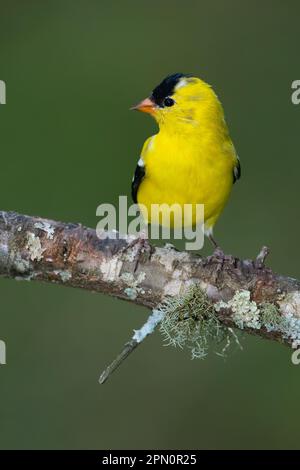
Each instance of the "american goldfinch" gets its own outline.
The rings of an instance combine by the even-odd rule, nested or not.
[[[147,223],[156,222],[151,219],[151,204],[179,204],[182,208],[186,204],[204,204],[204,231],[217,249],[218,246],[213,236],[213,228],[225,205],[231,192],[232,186],[241,174],[240,163],[228,131],[222,106],[212,87],[200,79],[190,75],[176,73],[167,77],[153,90],[151,95],[132,108],[152,115],[158,124],[160,131],[145,141],[135,172],[132,184],[132,196],[134,202],[147,208]],[[198,224],[196,213],[193,211],[191,224]]]

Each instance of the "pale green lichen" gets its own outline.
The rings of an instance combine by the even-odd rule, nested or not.
[[[152,334],[157,326],[161,321],[164,315],[163,312],[160,311],[156,309],[153,309],[151,314],[148,318],[145,324],[140,328],[136,330],[134,330],[134,334],[132,338],[132,339],[138,343],[141,343],[148,335]]]
[[[145,272],[140,272],[136,278],[132,273],[128,272],[124,272],[120,277],[120,278],[124,283],[127,287],[124,289],[124,293],[132,300],[134,300],[137,298],[138,294],[143,294],[145,293],[144,289],[138,285],[142,283],[146,276]]]
[[[124,291],[128,298],[132,300],[134,300],[138,297],[137,296],[138,293],[136,288],[127,287],[129,288],[125,288]]]
[[[278,307],[274,304],[267,302],[265,302],[258,304],[250,299],[250,291],[243,290],[235,293],[232,299],[227,302],[222,301],[215,304],[215,310],[218,311],[222,309],[231,309],[232,313],[232,319],[238,327],[242,329],[246,327],[258,330],[263,327],[269,332],[279,332],[283,339],[291,341],[293,348],[298,348],[300,345],[300,318],[297,317],[289,310],[283,313],[279,311]]]
[[[44,222],[38,222],[34,224],[34,227],[46,232],[47,235],[46,238],[51,240],[55,237],[54,236],[55,229],[50,223],[42,221]]]
[[[21,274],[25,273],[30,270],[30,265],[29,261],[22,258],[17,252],[16,256],[12,250],[12,252],[13,262],[15,270],[19,273]]]
[[[288,339],[292,341],[292,347],[296,349],[300,347],[300,319],[294,316],[293,316],[290,312],[285,315],[284,316],[284,324],[282,329],[281,330],[283,334],[284,338]]]
[[[296,317],[289,311],[283,314],[280,313],[278,308],[274,304],[268,303],[264,303],[260,305],[262,319],[262,323],[269,332],[273,331],[281,334],[283,338],[288,340],[292,342],[292,348],[299,348],[300,344],[300,319]]]
[[[30,262],[26,259],[22,258],[21,254],[13,249],[12,248],[9,254],[9,264],[10,262],[13,269],[17,274],[15,277],[16,280],[29,280],[33,277],[33,273],[29,274],[30,272]]]
[[[26,248],[27,248],[29,252],[30,258],[32,261],[40,261],[43,257],[43,252],[46,250],[42,248],[40,240],[38,236],[35,236],[35,234],[31,232],[27,232],[27,241]]]
[[[217,312],[223,309],[231,309],[232,313],[232,319],[237,326],[242,329],[246,327],[256,329],[261,329],[260,311],[255,301],[250,300],[250,291],[246,290],[242,290],[236,292],[234,296],[227,302],[221,301],[214,305]]]
[[[199,287],[194,285],[189,288],[182,296],[168,298],[166,301],[159,306],[159,310],[163,313],[163,318],[161,323],[160,330],[167,344],[176,347],[189,349],[191,353],[192,358],[203,358],[207,355],[209,347],[212,343],[220,343],[225,340],[229,342],[231,334],[227,327],[223,326],[217,318],[213,305],[205,294]],[[226,348],[217,353],[223,355]]]
[[[300,318],[300,292],[298,291],[292,291],[294,292],[285,293],[284,298],[278,299],[278,304],[281,312],[285,314],[291,313],[294,317],[299,318]]]
[[[62,282],[66,282],[72,278],[72,274],[68,271],[62,270],[55,270],[54,273],[55,274],[59,276],[61,278]]]

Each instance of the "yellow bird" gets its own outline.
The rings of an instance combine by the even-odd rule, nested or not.
[[[134,202],[147,208],[147,214],[142,212],[148,223],[161,223],[161,218],[158,222],[151,219],[151,205],[156,204],[178,205],[183,208],[185,204],[204,204],[204,225],[205,233],[217,249],[218,245],[213,237],[213,228],[225,205],[231,192],[232,186],[241,174],[240,164],[226,125],[222,106],[212,87],[200,79],[190,75],[177,73],[167,77],[155,88],[150,96],[132,108],[152,115],[159,125],[159,132],[145,141],[132,183],[132,195]],[[200,222],[197,218],[196,211],[193,210],[191,224],[194,225]]]

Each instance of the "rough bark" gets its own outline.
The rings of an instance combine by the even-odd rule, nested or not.
[[[207,258],[202,258],[190,252],[180,252],[171,247],[150,247],[143,241],[130,236],[118,238],[116,233],[102,232],[100,239],[94,230],[78,224],[71,224],[1,211],[0,216],[0,275],[10,278],[58,283],[66,286],[82,288],[111,295],[153,309],[168,296],[181,295],[190,284],[198,283],[212,302],[229,301],[237,291],[250,290],[252,300],[258,304],[269,302],[276,305],[281,314],[292,313],[296,318],[300,318],[300,281],[276,274],[264,265],[264,259],[267,253],[264,248],[256,260],[241,260],[232,256],[221,257],[217,254]],[[283,342],[292,343],[277,332],[269,332],[264,328],[257,330],[247,329],[252,333]],[[230,309],[218,311],[220,322],[233,326]]]

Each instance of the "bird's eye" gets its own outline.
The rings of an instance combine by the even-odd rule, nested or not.
[[[164,103],[163,101],[164,106],[170,107],[174,105],[175,103],[175,102],[172,98],[168,97],[166,99],[165,97]]]

